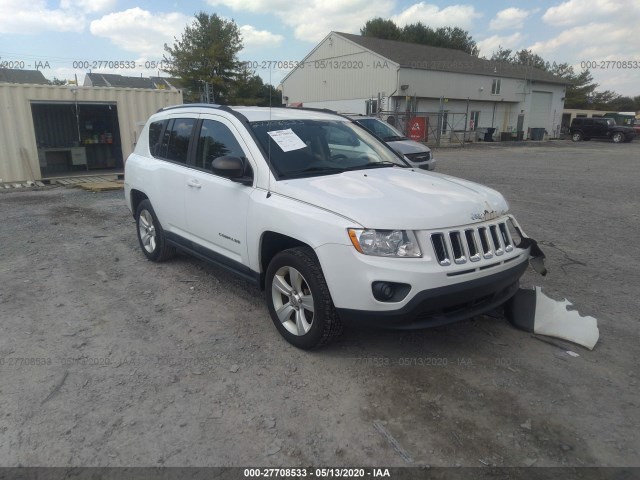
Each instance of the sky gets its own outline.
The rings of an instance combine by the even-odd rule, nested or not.
[[[419,21],[431,27],[455,26],[468,30],[480,49],[480,55],[488,58],[500,46],[513,50],[530,49],[550,62],[569,62],[578,73],[590,61],[592,74],[600,89],[634,97],[640,94],[640,0],[590,0],[488,1],[340,0],[310,0],[303,2],[288,0],[189,0],[185,1],[145,0],[0,0],[0,65],[28,69],[39,68],[47,78],[78,79],[81,85],[87,71],[114,73],[139,76],[158,75],[158,62],[162,61],[165,43],[172,44],[199,10],[236,21],[242,35],[244,47],[239,56],[240,60],[258,62],[257,72],[266,82],[277,85],[288,72],[285,68],[261,68],[264,62],[292,62],[302,60],[331,30],[357,34],[367,20],[376,17],[390,18],[401,26]],[[125,67],[115,70],[113,61]]]

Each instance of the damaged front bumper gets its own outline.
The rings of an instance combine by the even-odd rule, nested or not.
[[[533,239],[526,234],[513,215],[508,215],[509,218],[513,226],[521,237],[521,241],[517,246],[520,248],[525,249],[530,248],[530,252],[529,263],[536,272],[543,276],[547,275],[547,270],[545,264],[546,257],[540,248],[536,240]]]

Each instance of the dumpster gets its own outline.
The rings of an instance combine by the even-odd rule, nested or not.
[[[487,132],[484,135],[484,141],[487,142],[493,142],[493,135],[496,130],[496,128],[487,128]]]
[[[541,141],[544,139],[545,129],[543,128],[531,128],[531,140],[536,141]]]

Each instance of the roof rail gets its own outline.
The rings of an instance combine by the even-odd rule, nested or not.
[[[175,105],[164,107],[159,109],[156,113],[163,111],[174,109],[194,107],[203,108],[210,108],[219,109],[224,106],[218,104],[196,103],[190,103],[186,104]]]

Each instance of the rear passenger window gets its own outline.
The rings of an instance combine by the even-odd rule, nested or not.
[[[218,157],[223,156],[233,156],[241,158],[246,157],[234,135],[228,127],[218,121],[210,120],[203,120],[198,142],[198,146],[195,163],[196,167],[205,169],[210,171],[213,160]]]
[[[166,154],[163,156],[168,160],[186,164],[191,134],[195,123],[195,119],[189,118],[176,118],[171,121],[170,125],[166,129],[163,141],[162,149],[166,148]]]
[[[163,129],[167,122],[167,119],[162,121],[154,122],[150,124],[149,129],[149,149],[152,156],[157,157],[161,156],[161,136]]]

